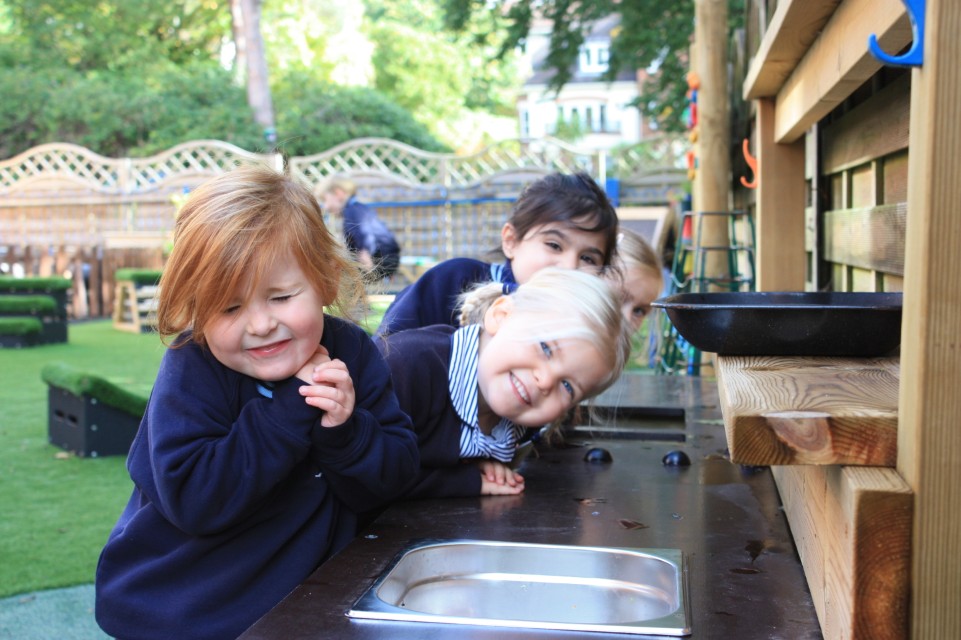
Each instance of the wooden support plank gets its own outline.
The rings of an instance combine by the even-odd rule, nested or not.
[[[822,128],[822,171],[826,174],[831,174],[908,149],[909,140],[910,102],[910,76],[905,74],[881,90],[869,101],[857,106],[838,120]]]
[[[867,50],[868,35],[875,34],[884,50],[897,52],[910,43],[912,38],[910,23],[903,3],[899,0],[846,0],[840,4],[819,36],[778,93],[777,100],[777,122],[775,128],[775,141],[784,143],[796,141],[808,129],[832,110],[881,68],[881,63]]]
[[[896,470],[874,467],[831,466],[777,466],[772,469],[809,586],[824,637],[834,640],[900,640],[908,637],[911,561],[911,526],[913,514],[913,494]]]
[[[905,202],[893,205],[830,211],[825,212],[823,227],[823,250],[825,259],[835,263],[900,275],[904,271],[905,231],[907,220],[907,206]]]
[[[805,141],[801,140],[790,144],[777,144],[774,140],[775,106],[772,99],[757,100],[757,148],[758,166],[756,224],[756,257],[757,291],[803,291],[805,281],[805,202],[806,198],[805,165]]]
[[[783,0],[779,2],[751,63],[743,84],[743,95],[745,100],[774,96],[813,42],[841,0]]]
[[[718,356],[717,373],[720,401],[731,460],[736,463],[755,465],[809,464],[814,465],[840,464],[894,466],[897,459],[897,409],[899,377],[898,358],[849,358],[750,356]]]
[[[957,481],[961,463],[961,339],[961,252],[958,248],[961,226],[958,209],[961,175],[961,81],[957,63],[961,58],[961,4],[955,0],[927,0],[926,31],[923,67],[912,71],[908,204],[905,263],[902,356],[904,370],[900,398],[898,470],[915,493],[914,552],[912,566],[911,635],[914,640],[961,638],[961,518],[961,482]]]

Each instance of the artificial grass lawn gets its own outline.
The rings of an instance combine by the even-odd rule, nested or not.
[[[4,562],[0,597],[31,591],[93,582],[96,563],[103,544],[129,496],[132,487],[123,456],[81,459],[47,443],[47,387],[39,373],[46,363],[58,360],[95,373],[138,393],[149,394],[164,350],[156,334],[137,334],[115,330],[110,319],[69,325],[68,342],[20,349],[0,349],[0,393],[3,398],[0,411],[0,502],[3,514],[0,520],[0,555]]]

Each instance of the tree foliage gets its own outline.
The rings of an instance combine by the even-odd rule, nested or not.
[[[0,158],[9,157],[39,144],[56,141],[76,143],[110,157],[150,155],[191,139],[220,139],[252,151],[269,150],[234,70],[222,64],[223,44],[230,39],[229,3],[225,0],[187,0],[175,3],[151,3],[138,0],[0,0]],[[272,76],[279,145],[286,154],[312,154],[358,136],[387,136],[421,148],[438,149],[442,147],[410,113],[383,94],[371,89],[344,89],[324,81],[331,68],[322,63],[311,65],[309,46],[323,46],[328,32],[320,30],[289,45],[287,60]],[[271,43],[282,43],[285,26],[268,32]]]
[[[363,87],[347,87],[311,82],[307,76],[292,72],[274,86],[275,99],[278,106],[278,148],[288,155],[308,155],[322,151],[349,140],[364,137],[387,137],[425,150],[444,151],[445,147],[433,137],[426,127],[415,120],[410,113],[378,91]]]
[[[10,22],[9,41],[17,46],[23,60],[34,66],[61,66],[79,71],[112,70],[150,66],[161,60],[181,64],[216,55],[222,41],[230,32],[230,17],[226,0],[189,0],[155,3],[135,0],[3,0]]]
[[[466,110],[478,110],[497,115],[514,115],[514,91],[519,85],[520,79],[511,54],[492,62],[498,52],[501,34],[484,32],[484,38],[478,38],[478,24],[476,20],[457,32],[446,29],[439,0],[408,0],[402,3],[389,0],[365,0],[368,35],[376,46],[372,61],[375,72],[375,87],[394,98],[398,103],[412,111],[420,121],[433,128],[439,122],[454,122]]]
[[[487,30],[506,34],[498,54],[503,55],[517,47],[523,47],[535,19],[544,17],[554,23],[546,65],[555,72],[548,87],[559,91],[571,78],[578,53],[592,22],[615,13],[621,14],[620,27],[612,35],[611,54],[605,79],[612,80],[621,69],[650,70],[637,107],[665,131],[681,131],[684,127],[682,113],[686,105],[688,53],[694,28],[694,2],[690,0],[667,1],[651,0],[442,0],[446,25],[455,30],[464,30],[480,15],[485,15],[490,22]],[[730,14],[734,27],[743,17],[743,0],[732,0]]]

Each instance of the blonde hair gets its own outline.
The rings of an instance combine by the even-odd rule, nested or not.
[[[190,328],[193,342],[206,345],[205,329],[212,318],[228,306],[244,279],[250,276],[247,293],[256,287],[262,274],[276,261],[290,252],[323,301],[348,316],[364,297],[361,273],[345,248],[337,241],[324,224],[320,205],[308,188],[291,178],[264,165],[249,165],[236,168],[204,183],[189,195],[177,218],[173,248],[159,282],[157,326],[164,342]]]
[[[355,196],[357,189],[356,184],[344,174],[334,174],[325,179],[317,190],[318,194],[326,194],[336,189],[340,189],[349,196]]]
[[[661,261],[657,253],[648,241],[642,236],[629,229],[619,229],[617,238],[615,259],[609,272],[618,272],[619,277],[623,280],[631,269],[639,269],[660,283],[659,289],[663,287],[663,274],[661,266]]]
[[[481,324],[486,312],[499,297],[510,295],[514,312],[538,318],[530,326],[532,336],[539,340],[578,339],[589,341],[610,364],[610,371],[586,397],[591,398],[611,386],[619,377],[628,359],[631,348],[630,327],[623,318],[620,307],[620,295],[603,279],[583,271],[548,267],[539,270],[512,293],[507,293],[503,284],[494,282],[480,285],[461,295],[459,301],[461,325]]]

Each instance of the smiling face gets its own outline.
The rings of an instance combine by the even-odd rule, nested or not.
[[[581,269],[598,273],[603,265],[606,236],[602,231],[593,232],[586,231],[562,222],[552,222],[531,228],[522,239],[512,224],[506,223],[502,229],[502,249],[506,257],[511,260],[511,268],[518,284],[526,283],[534,273],[543,268],[552,266],[569,269]]]
[[[294,258],[288,254],[263,273],[254,287],[248,293],[249,278],[242,283],[226,308],[211,318],[206,329],[207,345],[219,362],[236,371],[262,381],[277,381],[286,379],[296,374],[315,352],[322,336],[324,327],[323,314],[324,303]]]
[[[502,297],[495,302],[485,316],[478,365],[478,381],[482,419],[485,414],[493,414],[523,426],[538,427],[556,420],[585,398],[592,396],[597,386],[610,373],[611,365],[591,341],[581,338],[539,339],[532,328],[548,319],[537,314],[514,312],[510,297]]]

